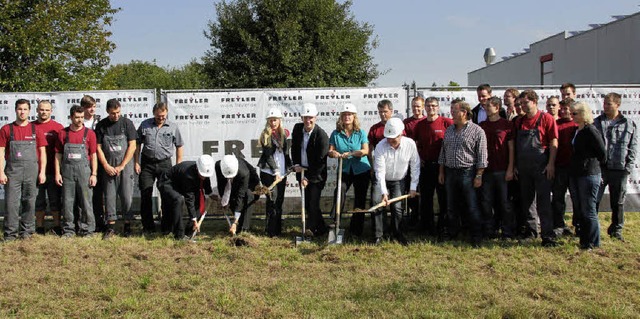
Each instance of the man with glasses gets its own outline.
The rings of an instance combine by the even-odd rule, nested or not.
[[[424,231],[429,235],[439,236],[442,235],[442,229],[445,215],[447,211],[447,199],[445,187],[438,182],[439,166],[438,159],[446,131],[449,126],[453,125],[453,120],[444,116],[440,116],[440,112],[438,99],[434,97],[430,97],[426,99],[426,114],[425,119],[418,124],[415,129],[415,140],[421,162],[420,179],[419,183],[421,200],[420,215],[420,229]],[[433,197],[435,191],[437,192],[438,204],[438,208],[439,212],[436,219]]]

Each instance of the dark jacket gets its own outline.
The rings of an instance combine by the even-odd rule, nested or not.
[[[233,178],[231,186],[231,193],[229,203],[230,210],[234,212],[244,212],[253,198],[252,192],[260,182],[260,180],[255,168],[244,159],[238,158],[238,170],[237,175]],[[222,173],[220,166],[220,161],[215,162],[215,170],[217,179],[219,196],[222,198],[227,184],[227,180]]]
[[[477,104],[472,110],[472,122],[476,124],[478,124],[478,114],[481,107],[482,107],[481,104]],[[499,111],[499,116],[506,119],[507,118],[506,111],[502,106]]]
[[[604,163],[605,159],[605,145],[601,135],[594,125],[586,124],[582,130],[578,130],[573,142],[573,153],[571,159],[571,164],[569,167],[569,172],[571,176],[586,176],[599,174],[601,163]]]
[[[268,168],[275,172],[279,169],[276,162],[273,158],[273,154],[275,153],[277,149],[276,142],[272,140],[270,145],[266,146],[262,145],[262,153],[257,165],[261,169]],[[292,165],[291,159],[289,153],[290,140],[285,139],[284,144],[282,148],[284,154],[285,164],[285,170],[288,170]]]
[[[174,190],[184,196],[185,202],[190,218],[197,218],[199,214],[200,203],[199,199],[201,182],[195,161],[185,161],[175,165],[160,178],[158,182],[160,190],[164,184],[169,183]],[[209,178],[205,178],[202,182],[205,195],[213,194],[211,183]]]
[[[305,178],[312,183],[324,183],[327,178],[327,156],[329,148],[329,139],[325,131],[316,124],[310,136],[306,151],[309,166],[305,174]],[[299,123],[294,126],[292,133],[291,158],[292,158],[293,165],[301,165],[301,154],[303,139],[304,123]],[[296,174],[296,178],[300,183],[301,179],[301,174]]]
[[[636,133],[637,127],[634,121],[625,117],[621,113],[619,119],[614,123],[608,126],[607,132],[603,132],[602,125],[602,121],[606,118],[606,114],[602,114],[595,119],[593,124],[600,133],[603,140],[607,140],[606,159],[606,168],[612,170],[625,170],[630,173],[636,160],[637,144],[638,137]]]

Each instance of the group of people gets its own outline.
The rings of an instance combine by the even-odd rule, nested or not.
[[[37,119],[29,123],[30,102],[22,99],[15,103],[16,120],[0,129],[0,184],[5,185],[6,215],[4,225],[4,241],[45,233],[44,219],[47,202],[54,220],[53,232],[65,237],[89,236],[102,231],[104,240],[114,236],[118,197],[124,219],[123,236],[131,235],[133,185],[137,174],[141,198],[140,213],[143,233],[157,232],[152,211],[153,186],[156,181],[162,202],[161,232],[182,239],[199,229],[198,220],[212,199],[217,199],[225,210],[230,210],[229,231],[234,234],[250,228],[249,208],[259,197],[258,187],[266,188],[266,234],[271,237],[280,235],[287,174],[294,173],[302,191],[309,224],[307,236],[322,236],[330,230],[321,212],[320,197],[327,180],[327,157],[338,159],[341,172],[334,194],[333,217],[336,210],[345,211],[348,189],[355,188],[348,234],[357,238],[363,235],[366,207],[381,203],[383,207],[372,212],[373,242],[380,243],[386,233],[402,244],[407,244],[401,201],[393,200],[402,195],[408,195],[409,224],[424,234],[448,240],[466,232],[473,247],[488,238],[531,240],[541,236],[543,246],[556,246],[560,236],[574,234],[580,237],[580,247],[589,249],[600,246],[598,210],[605,186],[609,186],[612,216],[607,232],[612,238],[623,240],[624,206],[627,180],[635,161],[637,138],[635,122],[620,113],[621,96],[614,92],[604,97],[604,112],[595,118],[588,104],[575,100],[575,85],[566,82],[560,89],[561,95],[546,99],[546,111],[537,109],[539,98],[534,90],[507,89],[502,99],[493,95],[488,84],[477,86],[478,105],[473,108],[463,100],[453,100],[450,105],[450,118],[443,116],[437,97],[415,97],[411,102],[412,115],[404,120],[394,116],[392,101],[382,100],[377,105],[380,121],[366,131],[361,126],[356,105],[343,104],[334,130],[329,135],[316,123],[318,112],[314,103],[304,103],[300,122],[295,124],[291,132],[283,127],[281,110],[273,108],[268,111],[265,126],[258,139],[261,155],[256,168],[244,159],[229,154],[216,162],[210,155],[202,155],[195,161],[183,161],[183,140],[178,127],[167,119],[168,107],[164,102],[153,106],[153,117],[143,121],[136,130],[132,121],[120,115],[120,104],[115,98],[106,102],[107,118],[100,120],[95,114],[96,101],[88,95],[70,109],[70,125],[66,127],[51,119],[52,104],[41,100],[36,109]],[[574,233],[564,222],[566,191],[572,196]],[[218,194],[214,195],[210,178],[216,174]],[[183,223],[183,206],[191,222]],[[392,217],[385,223],[387,205]],[[436,214],[434,194],[438,202]]]

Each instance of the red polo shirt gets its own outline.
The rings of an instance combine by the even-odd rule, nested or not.
[[[503,118],[499,118],[498,120],[493,122],[486,120],[479,124],[480,126],[485,132],[487,139],[488,165],[487,170],[492,171],[505,171],[508,167],[509,154],[508,141],[513,140],[513,126],[511,122]]]
[[[415,128],[419,122],[420,122],[426,119],[428,117],[424,116],[419,119],[412,116],[402,121],[404,122],[405,130],[405,136],[415,140]]]
[[[571,159],[573,148],[572,141],[575,135],[575,133],[578,127],[577,123],[576,123],[569,119],[563,119],[561,118],[556,121],[558,132],[558,150],[555,164],[559,167],[567,167],[571,163]]]
[[[515,133],[519,130],[528,130],[533,129],[539,117],[542,116],[539,127],[538,126],[539,131],[541,144],[542,148],[546,149],[551,141],[558,138],[558,131],[556,123],[552,115],[546,113],[539,110],[537,114],[531,118],[526,115],[516,120],[516,128]]]
[[[442,116],[440,116],[433,121],[424,120],[419,122],[416,126],[414,132],[416,144],[421,160],[425,162],[437,162],[440,152],[446,129],[453,124],[453,120]]]

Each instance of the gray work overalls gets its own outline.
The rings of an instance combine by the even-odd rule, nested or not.
[[[27,237],[35,232],[35,201],[37,193],[38,161],[37,151],[36,132],[35,125],[30,123],[32,132],[32,139],[28,140],[18,141],[14,140],[14,123],[10,124],[10,138],[9,143],[10,153],[6,162],[5,173],[8,179],[5,189],[5,202],[6,214],[4,222],[4,236],[5,240],[17,239],[18,233],[23,237]]]
[[[518,178],[520,185],[522,204],[521,208],[526,216],[526,235],[538,236],[537,219],[540,222],[541,234],[542,239],[552,239],[556,236],[553,231],[553,218],[551,206],[551,189],[552,181],[547,178],[544,171],[548,161],[548,152],[542,146],[539,127],[544,114],[540,113],[533,129],[527,130],[522,130],[522,118],[518,123],[516,129],[516,154],[517,160]],[[535,199],[537,210],[532,212],[529,208]]]
[[[133,216],[131,209],[134,180],[134,169],[131,160],[120,173],[119,175],[113,176],[109,176],[105,171],[103,177],[103,181],[105,201],[105,205],[108,221],[113,221],[117,220],[116,211],[116,200],[118,195],[120,198],[122,210],[125,220],[131,220]],[[120,134],[113,136],[103,135],[102,148],[105,157],[108,164],[114,167],[119,165],[123,160],[128,147],[127,137],[123,127]]]
[[[85,235],[91,235],[95,230],[95,217],[93,213],[92,200],[92,190],[89,186],[89,180],[91,176],[91,162],[87,155],[86,141],[88,131],[85,127],[82,143],[78,144],[69,143],[69,127],[64,130],[66,135],[62,157],[61,170],[63,181],[63,186],[62,184],[64,220],[63,229],[65,234],[74,234],[75,229],[74,216],[74,203],[78,204],[80,213],[78,223],[79,232]]]

